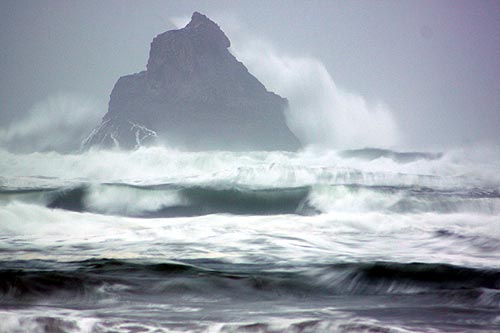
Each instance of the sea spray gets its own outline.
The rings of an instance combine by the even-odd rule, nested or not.
[[[394,147],[401,144],[401,139],[396,120],[389,107],[382,102],[369,102],[358,94],[339,88],[330,74],[320,60],[310,57],[292,56],[283,54],[274,49],[271,44],[259,39],[252,39],[247,37],[245,43],[237,44],[233,48],[234,53],[248,66],[249,70],[262,80],[267,87],[283,96],[286,96],[290,103],[287,115],[288,125],[299,138],[303,144],[326,148],[334,148],[338,149],[357,148],[365,146]]]
[[[79,149],[80,143],[90,130],[95,122],[103,115],[104,108],[99,101],[91,97],[76,93],[59,93],[48,97],[34,105],[24,117],[16,121],[8,127],[0,128],[0,144],[8,148],[13,151],[32,152],[37,151],[48,151],[53,150],[61,152],[73,152]]]

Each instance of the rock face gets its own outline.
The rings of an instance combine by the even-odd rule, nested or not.
[[[287,100],[267,90],[229,51],[230,42],[219,26],[204,15],[195,12],[187,26],[181,29],[168,31],[155,37],[152,42],[146,71],[119,78],[112,91],[108,110],[101,123],[82,144],[85,149],[92,146],[109,147],[118,146],[128,150],[156,140],[164,142],[168,145],[190,150],[297,150],[300,145],[297,139],[287,127],[283,113],[287,105]]]

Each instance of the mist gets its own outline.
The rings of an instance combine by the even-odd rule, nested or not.
[[[278,52],[269,44],[260,40],[248,40],[241,43],[242,47],[233,47],[234,52],[263,83],[271,90],[289,99],[289,109],[286,114],[288,125],[305,146],[312,146],[320,148],[341,149],[371,146],[392,148],[399,144],[400,134],[395,120],[391,110],[381,102],[368,103],[364,97],[356,93],[347,91],[338,87],[322,62],[317,59],[297,56],[283,55]]]
[[[500,291],[500,1],[439,0],[401,1],[256,0],[252,1],[108,0],[104,1],[0,0],[0,149],[0,332],[263,332],[499,332]]]
[[[270,41],[257,37],[248,31],[244,23],[236,18],[221,15],[219,25],[231,32],[230,38],[232,42],[231,51],[267,89],[287,98],[290,105],[285,114],[288,126],[299,139],[305,148],[334,149],[345,149],[372,146],[387,148],[394,148],[403,146],[401,134],[391,109],[381,101],[368,102],[364,97],[355,92],[347,91],[337,86],[324,64],[318,59],[301,55],[292,55],[281,52],[275,48]],[[170,22],[178,29],[184,27],[190,20],[189,16],[169,17]]]
[[[119,76],[143,70],[147,61],[149,44],[155,35],[182,25],[194,10],[201,11],[216,21],[232,41],[232,51],[266,87],[290,100],[287,123],[305,145],[333,148],[351,148],[373,146],[403,149],[444,149],[464,146],[485,145],[495,146],[500,140],[500,79],[500,7],[496,1],[473,3],[465,1],[432,1],[397,3],[360,1],[354,4],[317,1],[307,2],[241,2],[151,1],[147,3],[120,1],[69,3],[48,0],[34,3],[5,1],[0,5],[2,54],[0,85],[0,117],[1,145],[10,149],[31,150],[74,150],[93,121],[104,115],[111,90]],[[51,102],[61,91],[84,97],[68,102]],[[83,118],[80,110],[94,109]],[[70,112],[60,104],[74,107],[76,111]],[[95,108],[88,105],[87,99],[100,106]],[[45,123],[35,118],[53,119]]]
[[[99,121],[105,107],[91,98],[79,94],[71,93],[60,93],[49,97],[34,105],[21,119],[17,120],[8,127],[4,129],[0,129],[0,143],[10,150],[24,152],[45,151],[73,152],[78,150],[82,141]]]

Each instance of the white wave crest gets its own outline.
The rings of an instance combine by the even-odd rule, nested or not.
[[[94,212],[108,214],[116,214],[128,216],[135,216],[145,213],[157,211],[165,207],[180,206],[188,204],[176,190],[166,190],[158,191],[150,189],[144,189],[121,186],[90,186],[89,191],[84,198],[84,204],[90,212]]]
[[[88,182],[104,182],[146,185],[169,183],[207,185],[240,185],[252,188],[291,187],[327,184],[332,185],[352,184],[388,186],[426,186],[436,189],[484,186],[500,189],[500,176],[498,172],[500,157],[496,154],[487,154],[481,157],[468,151],[455,151],[446,153],[439,159],[419,159],[406,163],[402,163],[390,158],[382,157],[371,160],[341,157],[336,151],[306,151],[299,153],[273,152],[249,152],[245,153],[218,151],[206,152],[183,152],[161,147],[148,147],[129,152],[91,150],[81,154],[61,154],[54,152],[23,154],[17,154],[0,150],[0,185],[13,188],[69,185],[83,181]]]

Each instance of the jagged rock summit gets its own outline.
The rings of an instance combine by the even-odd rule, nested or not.
[[[190,150],[296,150],[301,145],[286,125],[284,111],[287,106],[287,100],[267,90],[229,51],[230,41],[217,24],[196,11],[187,25],[181,29],[168,31],[157,36],[152,41],[146,71],[121,77],[116,83],[111,93],[108,111],[100,123],[83,143],[85,149],[93,146],[132,149],[156,140],[163,141],[169,145]]]

